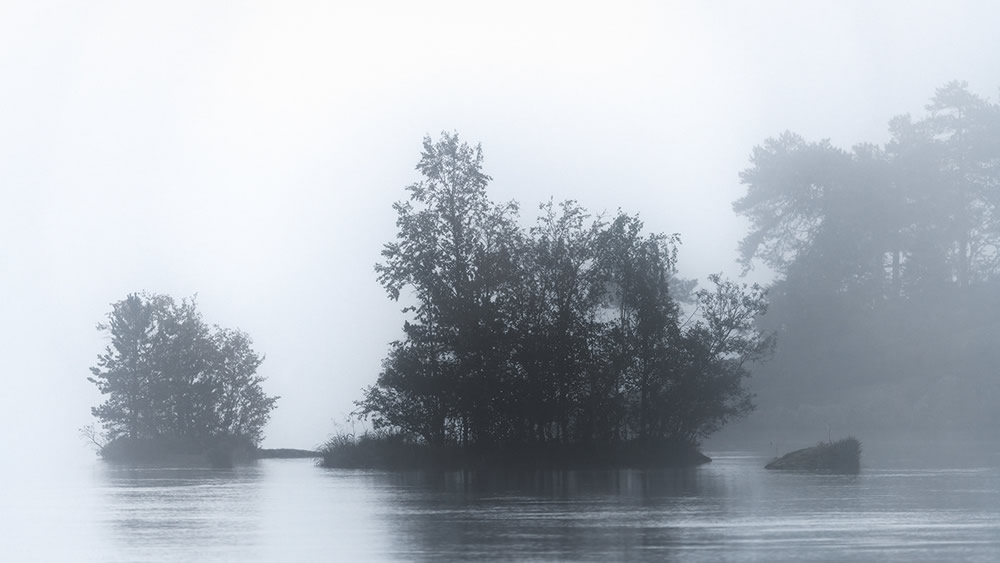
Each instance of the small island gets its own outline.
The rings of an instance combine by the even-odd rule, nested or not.
[[[395,204],[397,235],[382,251],[383,260],[374,269],[390,300],[405,302],[402,338],[391,343],[376,382],[364,390],[354,415],[371,427],[361,435],[346,433],[333,437],[322,449],[322,466],[355,468],[612,467],[691,466],[711,461],[697,450],[700,440],[753,409],[752,396],[744,385],[751,364],[768,358],[775,340],[754,324],[767,306],[763,287],[738,283],[713,275],[708,288],[696,290],[696,282],[677,277],[678,235],[649,232],[640,217],[620,211],[612,216],[592,214],[575,201],[541,203],[535,224],[525,229],[517,202],[494,202],[488,195],[481,148],[462,142],[457,134],[445,133],[436,141],[426,136],[417,168],[423,179],[407,188],[409,199]]]
[[[258,446],[263,437],[263,430],[278,399],[265,394],[262,387],[264,380],[256,371],[264,359],[253,349],[250,337],[245,332],[206,325],[193,298],[178,302],[166,295],[137,293],[113,304],[106,323],[99,324],[97,329],[108,334],[110,342],[88,378],[107,398],[91,412],[100,421],[101,431],[87,426],[81,431],[96,445],[102,458],[109,461],[136,463],[178,463],[196,465],[226,466],[262,457]]]
[[[177,302],[168,295],[137,293],[113,304],[106,323],[98,326],[111,340],[89,378],[107,399],[92,410],[102,431],[90,430],[103,458],[112,461],[209,463],[218,467],[265,457],[319,457],[325,467],[406,469],[421,468],[600,468],[690,466],[711,461],[698,451],[700,440],[755,408],[745,382],[752,364],[766,360],[774,351],[774,336],[756,326],[767,305],[765,288],[710,275],[706,289],[677,275],[678,235],[649,232],[640,217],[619,211],[612,216],[592,214],[575,201],[541,203],[534,226],[524,227],[517,202],[495,202],[489,198],[481,148],[462,142],[456,134],[443,133],[437,142],[426,136],[417,169],[424,179],[408,187],[409,201],[395,203],[397,235],[382,251],[383,261],[375,266],[377,278],[391,300],[404,302],[401,339],[391,343],[375,383],[364,389],[354,414],[369,431],[335,436],[319,451],[259,450],[264,428],[279,397],[266,396],[257,369],[263,361],[246,333],[204,323],[193,298]]]
[[[421,469],[451,470],[514,469],[592,469],[690,467],[712,462],[711,458],[698,451],[697,445],[683,441],[659,440],[642,443],[636,440],[609,444],[508,444],[492,448],[472,447],[464,448],[457,444],[436,446],[390,434],[367,434],[357,439],[338,437],[332,440],[321,449],[321,465],[329,468],[406,470]]]
[[[820,442],[815,446],[794,451],[772,461],[764,467],[769,470],[792,470],[822,472],[845,474],[856,474],[860,472],[860,466],[861,444],[855,437],[849,437],[835,442]]]

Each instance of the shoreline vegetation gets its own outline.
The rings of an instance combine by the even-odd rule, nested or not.
[[[767,304],[765,288],[710,275],[708,288],[677,276],[679,235],[649,231],[638,215],[592,213],[574,200],[541,202],[534,226],[525,226],[518,202],[497,202],[487,193],[491,178],[483,170],[483,151],[446,132],[436,141],[426,136],[417,169],[423,178],[406,188],[409,198],[395,203],[397,235],[385,246],[375,272],[389,299],[398,302],[405,294],[401,339],[391,342],[376,381],[364,389],[352,417],[371,426],[370,434],[334,436],[323,449],[323,466],[360,468],[609,467],[691,466],[710,461],[697,450],[698,441],[753,410],[753,398],[745,384],[752,366],[769,358],[774,348],[773,336],[755,327]]]
[[[700,441],[757,408],[746,380],[755,369],[766,422],[787,429],[851,419],[851,428],[985,432],[996,423],[992,311],[1000,304],[1000,230],[993,218],[1000,213],[1000,201],[991,191],[1000,173],[996,158],[1000,106],[954,81],[938,89],[921,120],[901,115],[890,122],[891,140],[884,145],[860,144],[848,151],[787,132],[754,148],[749,167],[739,174],[747,193],[732,205],[752,226],[739,245],[744,274],[758,261],[775,273],[772,285],[738,283],[713,273],[706,288],[679,276],[680,235],[648,229],[638,213],[592,213],[575,200],[540,202],[532,224],[517,202],[491,199],[482,148],[445,131],[436,141],[427,135],[416,168],[422,178],[405,188],[408,197],[395,203],[397,233],[382,249],[375,278],[403,315],[401,335],[390,343],[375,381],[364,388],[349,419],[365,422],[371,433],[335,436],[318,451],[256,449],[278,397],[263,393],[262,360],[247,333],[205,323],[194,300],[137,292],[116,303],[98,328],[110,341],[88,377],[106,399],[91,410],[102,430],[84,432],[95,443],[112,440],[101,452],[105,459],[154,459],[170,456],[205,456],[215,465],[259,457],[320,457],[322,466],[400,469],[426,467],[640,467],[701,464],[710,460],[696,450]],[[766,468],[858,473],[861,442],[851,438],[793,451]]]
[[[173,463],[224,466],[254,459],[266,425],[278,399],[265,393],[262,385],[266,378],[256,372],[265,358],[254,350],[252,340],[246,332],[208,324],[202,317],[193,298],[177,301],[167,295],[143,292],[129,294],[126,298],[113,304],[106,321],[96,328],[110,340],[88,379],[104,396],[103,402],[90,410],[100,424],[100,430],[92,425],[81,428],[81,434],[98,447],[101,457],[107,460],[140,463]]]
[[[346,434],[334,436],[320,450],[320,466],[327,468],[353,469],[414,470],[427,469],[442,470],[517,469],[607,469],[630,468],[690,467],[712,462],[711,458],[701,453],[694,444],[674,439],[632,440],[600,444],[568,443],[561,444],[545,442],[488,446],[463,446],[456,444],[436,445],[410,439],[403,435],[375,432],[357,436]]]
[[[753,395],[745,385],[751,366],[767,360],[774,351],[775,338],[755,325],[768,306],[765,288],[710,275],[708,288],[677,276],[679,235],[649,231],[638,215],[592,213],[574,200],[541,202],[534,226],[524,225],[518,202],[497,202],[489,197],[481,147],[462,142],[456,134],[443,133],[437,142],[426,136],[417,168],[423,179],[407,187],[408,200],[395,202],[397,232],[375,267],[378,281],[393,302],[407,294],[401,339],[391,342],[375,382],[364,388],[351,416],[370,425],[372,434],[335,436],[321,449],[321,465],[328,467],[403,469],[432,468],[630,468],[698,465],[712,461],[697,450],[698,441],[754,410]],[[192,299],[142,292],[113,304],[106,322],[97,327],[112,339],[88,378],[106,398],[93,412],[110,443],[101,451],[104,459],[155,462],[180,458],[226,466],[254,458],[312,456],[286,450],[261,453],[256,449],[278,397],[265,394],[257,369],[263,361],[246,333],[206,324]]]

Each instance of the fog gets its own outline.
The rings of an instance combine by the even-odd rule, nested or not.
[[[373,272],[381,247],[395,236],[393,202],[406,197],[403,187],[416,180],[421,137],[446,130],[483,145],[494,200],[518,199],[528,220],[541,200],[574,198],[590,210],[638,212],[650,230],[681,234],[680,274],[701,279],[714,272],[739,275],[736,246],[748,227],[730,208],[744,192],[738,177],[755,145],[787,129],[846,148],[861,141],[886,142],[888,120],[899,113],[920,113],[935,89],[952,79],[967,80],[971,91],[995,99],[1000,74],[998,8],[989,2],[919,3],[901,2],[528,3],[405,3],[251,2],[89,3],[17,2],[0,4],[0,190],[0,255],[6,400],[0,418],[6,447],[33,451],[83,448],[76,432],[102,397],[85,378],[107,341],[95,328],[116,301],[141,290],[196,298],[207,322],[246,330],[265,357],[266,391],[282,396],[266,432],[265,447],[312,447],[322,442],[349,413],[362,388],[374,382],[388,342],[400,335],[399,305],[387,299]],[[756,269],[750,279],[768,281],[766,269]]]

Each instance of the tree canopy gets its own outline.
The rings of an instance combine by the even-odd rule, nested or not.
[[[872,423],[915,428],[958,417],[978,424],[994,419],[983,398],[999,391],[991,363],[996,323],[987,312],[997,307],[1000,287],[1000,105],[970,92],[966,83],[951,82],[936,90],[922,117],[900,116],[889,121],[890,140],[883,146],[863,143],[845,151],[826,141],[810,142],[789,131],[753,149],[750,167],[740,174],[747,193],[733,204],[735,212],[750,219],[751,229],[740,245],[745,268],[760,260],[779,274],[772,291],[772,307],[763,324],[782,332],[775,360],[760,372],[774,394],[794,403],[841,400],[872,415]],[[957,394],[963,394],[968,408],[954,409]],[[906,404],[922,405],[920,409],[904,408]]]
[[[883,147],[863,143],[848,151],[834,147],[826,140],[811,143],[789,131],[754,148],[750,167],[740,174],[748,192],[733,204],[735,211],[751,220],[751,231],[739,245],[745,268],[758,258],[786,279],[801,275],[831,284],[830,289],[841,293],[869,283],[879,298],[910,296],[924,290],[939,291],[944,283],[954,289],[995,279],[1000,271],[1000,189],[1000,107],[968,91],[966,83],[952,82],[939,89],[926,108],[929,114],[916,122],[907,114],[890,121],[891,140]]]
[[[388,428],[431,444],[485,445],[671,439],[693,442],[752,409],[751,397],[743,384],[751,362],[766,358],[773,340],[753,325],[766,306],[763,288],[712,278],[713,288],[694,295],[694,311],[683,314],[678,299],[690,296],[692,284],[676,278],[677,235],[649,234],[640,218],[619,211],[614,217],[593,216],[576,201],[542,203],[536,224],[523,229],[517,202],[496,203],[489,198],[481,148],[462,143],[457,134],[444,133],[437,141],[425,137],[417,168],[423,179],[407,188],[409,200],[396,203],[397,239],[385,245],[376,273],[389,298],[404,302],[403,339],[392,343],[376,383],[366,389],[357,412],[372,419],[376,428]]]
[[[167,295],[137,293],[113,304],[106,323],[99,324],[97,328],[111,338],[88,378],[107,398],[91,412],[102,424],[107,439],[128,438],[134,440],[166,438],[198,442],[221,437],[231,437],[257,445],[263,439],[263,429],[278,398],[266,395],[262,390],[263,377],[256,372],[264,359],[253,350],[251,338],[245,332],[205,325],[193,299],[177,302]]]

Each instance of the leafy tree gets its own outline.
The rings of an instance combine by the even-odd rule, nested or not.
[[[239,330],[216,328],[209,340],[213,354],[213,366],[205,383],[204,395],[210,399],[200,402],[206,419],[201,431],[245,438],[255,445],[263,440],[263,429],[270,417],[271,411],[275,408],[278,397],[266,395],[263,390],[264,377],[256,372],[265,359],[252,348],[252,341],[248,334]]]
[[[579,376],[593,360],[592,342],[596,338],[598,327],[595,311],[604,296],[604,277],[592,251],[604,225],[601,219],[588,224],[589,215],[576,201],[567,201],[556,205],[551,201],[539,206],[542,212],[536,224],[530,230],[521,256],[519,302],[512,310],[513,331],[517,332],[515,358],[521,380],[517,393],[521,403],[519,407],[526,415],[524,437],[530,440],[570,440],[572,434],[587,433],[583,428],[571,428],[572,422],[581,418],[588,391],[585,381]]]
[[[997,274],[1000,237],[998,182],[1000,178],[1000,107],[968,91],[966,82],[950,82],[938,90],[926,108],[930,115],[915,123],[907,116],[898,118],[892,123],[893,140],[890,148],[908,165],[917,168],[922,175],[915,180],[910,174],[909,195],[916,204],[913,229],[915,258],[924,260],[924,275],[939,270],[942,281],[961,287],[991,278]],[[923,159],[922,163],[914,163],[915,158]]]
[[[376,383],[366,389],[356,414],[371,418],[376,429],[395,431],[430,444],[455,444],[478,447],[511,444],[564,443],[611,443],[629,440],[698,439],[751,409],[750,396],[742,385],[748,363],[766,356],[761,333],[749,323],[763,310],[764,291],[720,282],[719,296],[702,295],[701,321],[688,326],[681,324],[679,298],[690,298],[693,284],[676,278],[677,235],[646,234],[640,218],[619,212],[611,221],[593,217],[575,201],[541,204],[538,222],[529,229],[520,228],[517,203],[494,204],[485,193],[490,178],[482,172],[482,151],[445,132],[437,142],[425,137],[418,168],[424,179],[407,188],[411,200],[395,204],[398,231],[395,241],[385,245],[376,273],[391,300],[405,300],[403,339],[392,343]]]
[[[89,378],[107,399],[91,412],[101,422],[108,440],[169,438],[195,442],[227,436],[258,444],[263,436],[263,429],[278,398],[264,395],[262,388],[264,378],[255,372],[263,360],[253,349],[249,336],[242,332],[206,326],[193,300],[184,300],[179,304],[167,295],[131,294],[113,305],[107,323],[98,324],[98,329],[109,334],[112,342],[100,356]]]
[[[516,299],[513,282],[518,229],[514,221],[518,207],[514,204],[494,205],[484,191],[490,178],[482,172],[482,150],[459,141],[457,134],[444,134],[437,143],[426,137],[417,169],[425,179],[408,187],[410,201],[396,203],[398,235],[397,242],[387,244],[382,252],[385,262],[375,266],[379,281],[392,299],[398,300],[403,287],[412,287],[417,304],[403,309],[413,313],[415,322],[403,326],[411,344],[395,346],[379,384],[389,389],[402,385],[418,396],[445,388],[457,390],[449,405],[450,413],[430,397],[409,404],[433,409],[435,421],[424,435],[440,441],[446,424],[458,423],[464,440],[490,441],[496,401],[503,400],[502,387],[507,384],[506,362],[495,343],[504,340],[507,324],[501,316],[505,305]],[[399,372],[394,363],[418,360],[426,377],[404,383],[393,374],[411,375],[412,371]],[[389,397],[372,390],[362,412],[375,412],[375,405]]]
[[[848,154],[831,146],[829,142],[807,143],[802,137],[787,131],[777,138],[767,139],[762,146],[755,147],[751,157],[752,167],[740,173],[741,181],[748,186],[747,193],[733,204],[734,211],[749,218],[751,222],[751,231],[740,244],[741,258],[745,268],[750,268],[753,258],[758,258],[779,273],[783,273],[812,247],[813,242],[820,237],[838,190],[843,184],[839,177],[851,159]]]
[[[92,376],[87,379],[96,385],[100,392],[108,397],[103,404],[92,409],[93,415],[101,421],[111,440],[125,435],[130,438],[138,438],[149,434],[151,430],[149,426],[152,415],[152,399],[151,388],[155,379],[152,372],[153,342],[157,324],[157,317],[164,313],[165,305],[161,300],[133,294],[122,301],[115,303],[106,323],[98,324],[98,330],[110,332],[111,342],[103,354],[99,355],[97,366],[91,368]]]
[[[757,284],[737,284],[716,274],[709,277],[714,286],[714,290],[702,289],[697,293],[697,303],[702,318],[684,333],[669,393],[670,402],[663,410],[668,413],[672,433],[691,439],[702,438],[715,432],[728,422],[746,415],[753,409],[752,395],[742,384],[750,374],[748,366],[762,363],[772,355],[776,342],[775,334],[759,330],[757,323],[767,310],[766,289]]]
[[[631,421],[631,430],[642,440],[651,436],[653,398],[658,392],[657,374],[671,361],[670,352],[679,338],[678,307],[670,293],[669,281],[676,261],[676,236],[653,235],[643,236],[643,223],[636,217],[620,213],[602,234],[600,245],[600,255],[607,276],[608,304],[612,307],[613,317],[608,322],[615,352],[616,379],[634,407],[635,420]]]
[[[845,152],[824,141],[812,144],[789,132],[754,149],[750,167],[740,175],[748,190],[732,207],[751,221],[751,229],[740,245],[745,268],[760,260],[779,275],[771,289],[772,305],[761,325],[780,331],[782,344],[761,377],[775,392],[796,403],[846,402],[870,410],[876,396],[888,405],[907,395],[915,403],[934,403],[936,399],[927,393],[945,379],[954,377],[968,387],[987,387],[992,368],[979,360],[988,356],[985,342],[969,334],[1000,280],[1000,105],[971,93],[964,82],[951,82],[934,92],[923,117],[897,116],[889,122],[890,141],[882,147],[865,143]],[[897,421],[908,420],[905,413],[895,412]]]
[[[160,298],[164,309],[157,319],[151,363],[153,376],[149,394],[152,410],[149,421],[154,425],[153,434],[193,438],[209,434],[212,430],[211,410],[214,405],[213,371],[215,367],[216,351],[212,345],[209,327],[205,325],[193,299],[185,300],[178,304],[167,298]]]
[[[868,300],[878,300],[928,288],[960,287],[994,277],[998,273],[1000,234],[998,218],[1000,161],[1000,107],[970,93],[964,83],[953,82],[938,90],[928,107],[929,115],[915,123],[908,115],[895,118],[890,122],[891,141],[883,148],[863,143],[849,152],[833,147],[827,140],[812,144],[788,132],[754,149],[750,167],[740,174],[748,192],[733,204],[734,211],[751,219],[751,231],[740,243],[743,264],[748,269],[757,258],[786,279],[803,278],[799,285],[815,285],[818,293],[866,291]]]

